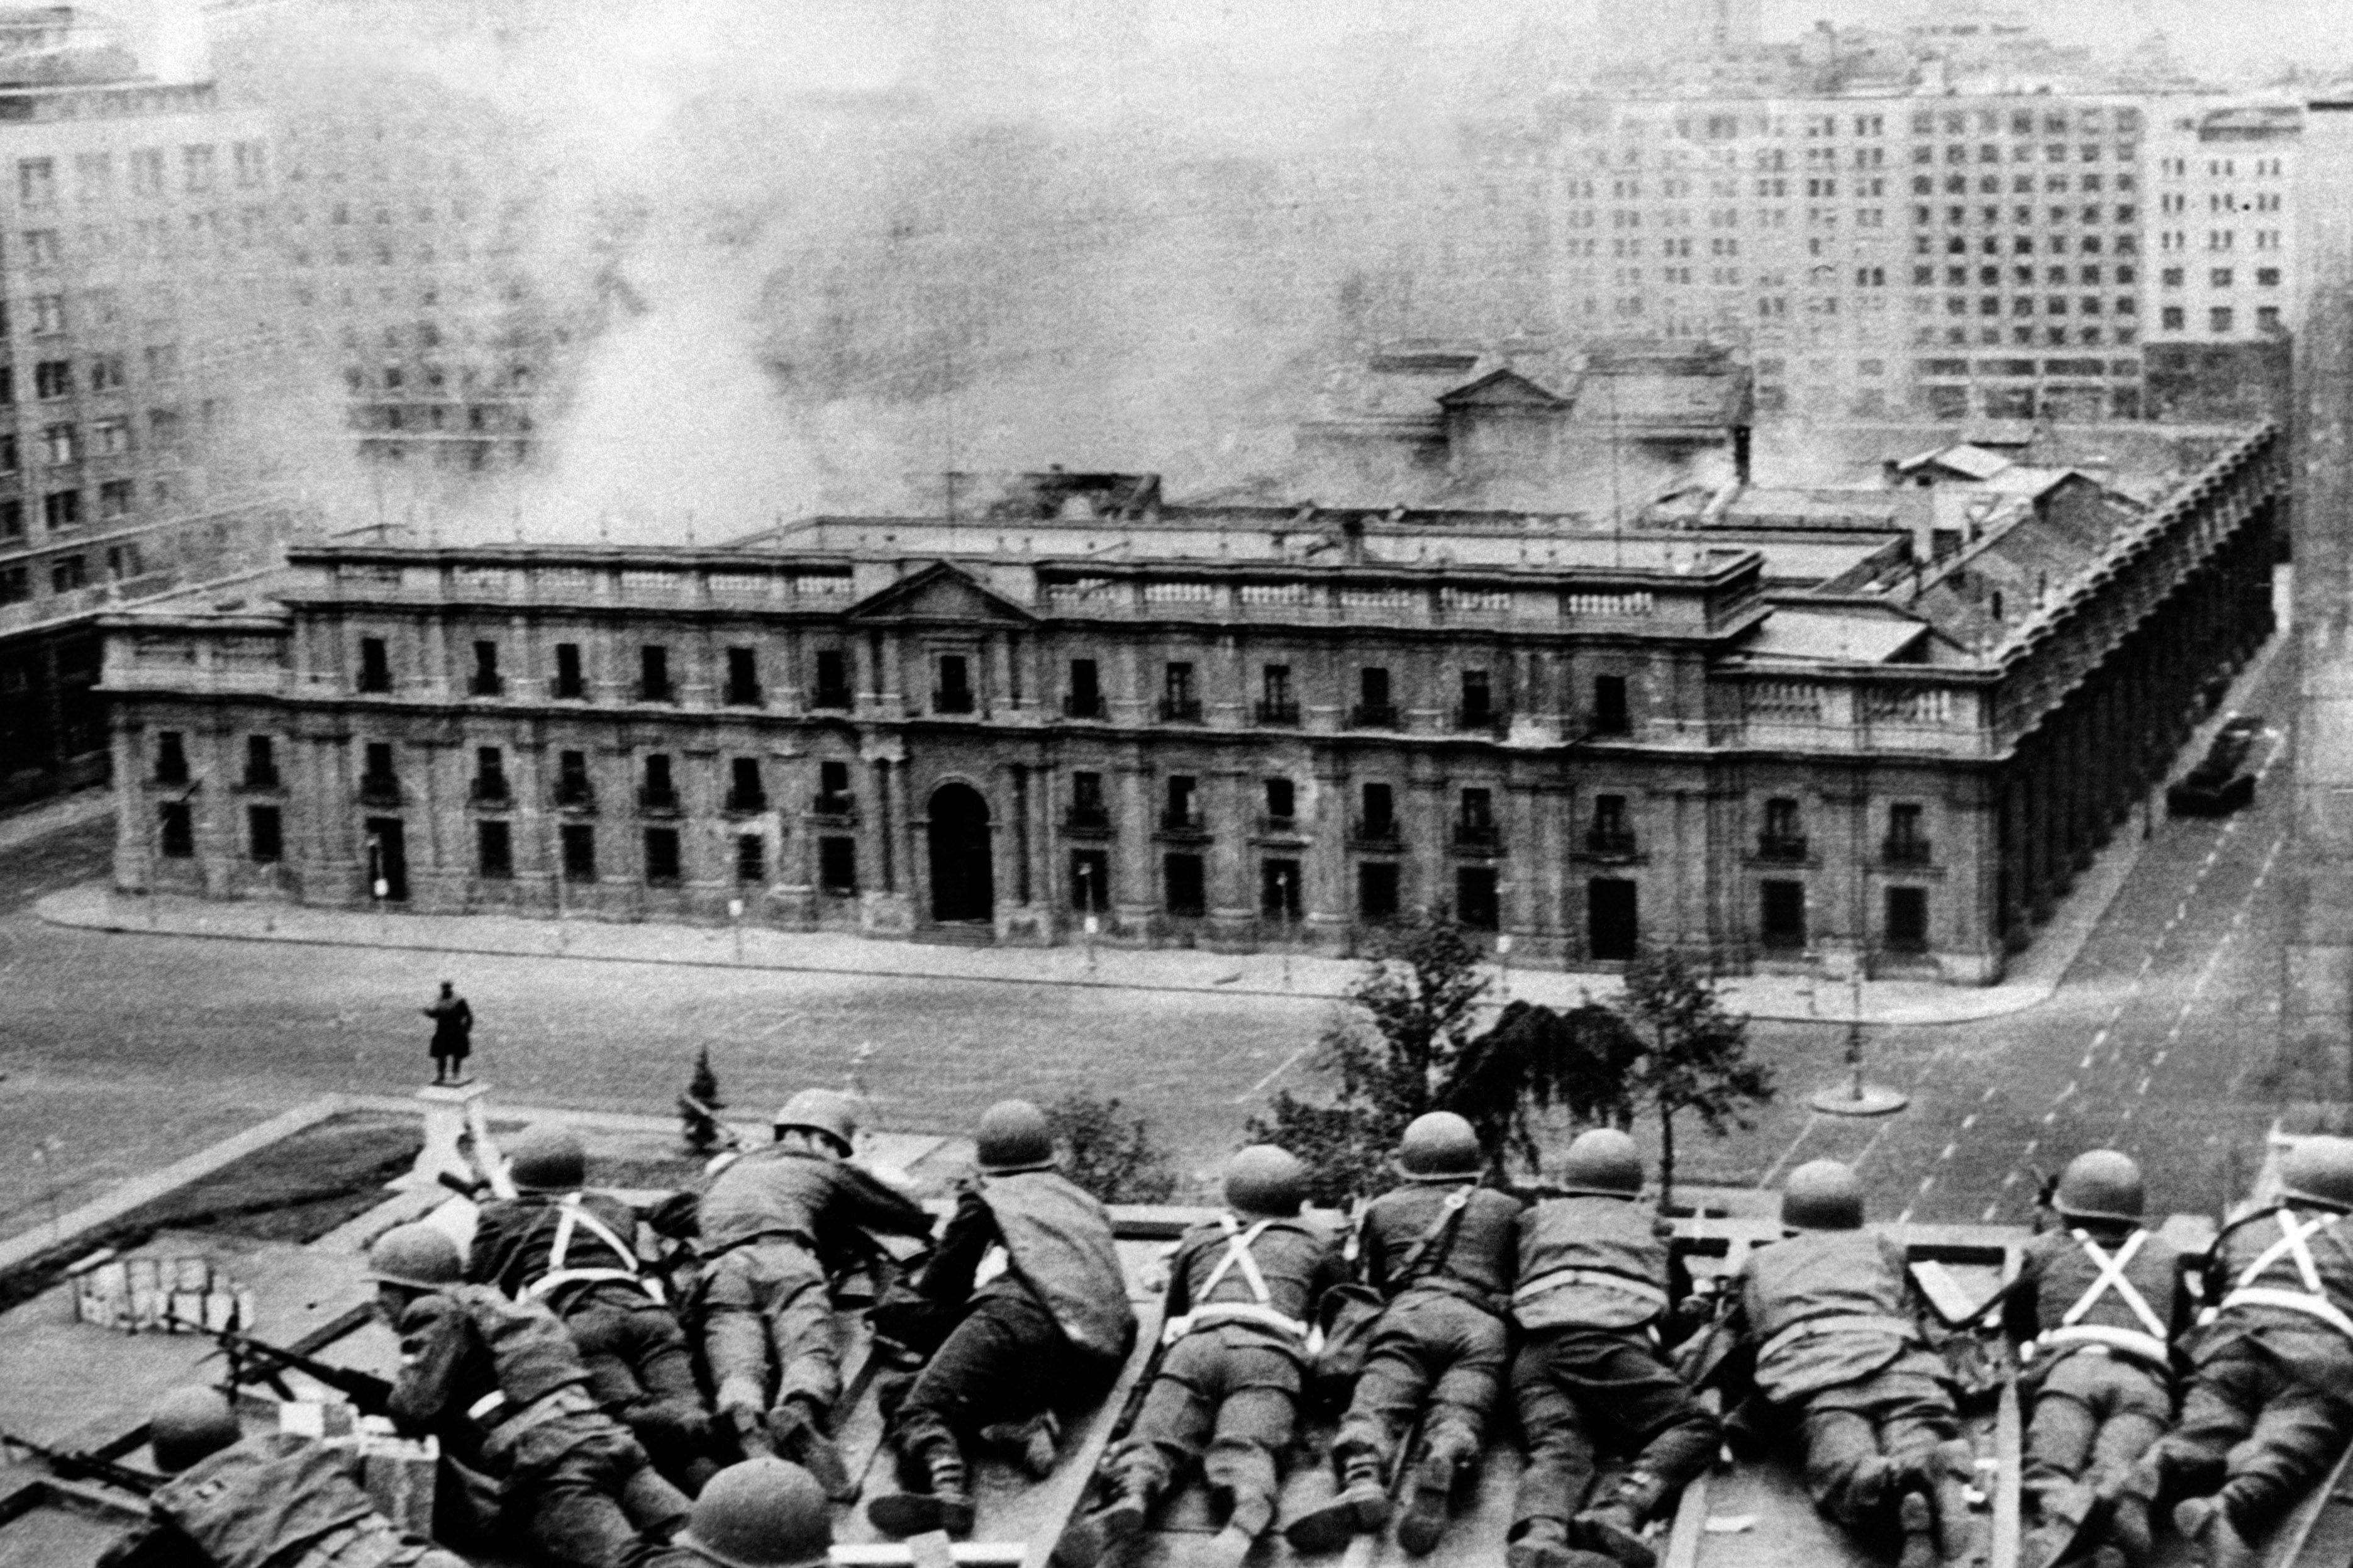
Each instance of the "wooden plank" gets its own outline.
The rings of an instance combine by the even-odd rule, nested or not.
[[[1696,1568],[1701,1557],[1715,1469],[1720,1465],[1729,1468],[1729,1453],[1720,1447],[1717,1461],[1691,1480],[1682,1491],[1662,1555],[1663,1568]],[[1710,1387],[1700,1394],[1700,1400],[1711,1415],[1721,1416],[1722,1397],[1717,1390]]]
[[[2344,1507],[2337,1493],[2353,1467],[2353,1447],[2342,1451],[2322,1482],[2315,1486],[2281,1523],[2259,1552],[2265,1568],[2343,1568],[2346,1558],[2338,1543],[2323,1544],[2336,1532],[2320,1529],[2325,1511],[2332,1506]]]
[[[2002,1352],[2005,1374],[1996,1417],[1995,1441],[1997,1466],[1992,1500],[1991,1568],[2018,1568],[2021,1547],[2022,1419],[2015,1353],[2004,1339]],[[2005,1248],[2000,1285],[2004,1289],[2015,1279],[2022,1262],[2022,1251],[2014,1247]]]
[[[1067,1446],[1055,1473],[1021,1497],[1020,1525],[1027,1546],[1021,1568],[1048,1568],[1052,1553],[1073,1516],[1084,1503],[1105,1450],[1132,1416],[1130,1406],[1137,1401],[1156,1362],[1164,1300],[1158,1297],[1135,1302],[1138,1319],[1138,1341],[1117,1381]]]

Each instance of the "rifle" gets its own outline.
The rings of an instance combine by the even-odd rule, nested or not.
[[[244,1379],[243,1363],[257,1360],[269,1367],[271,1376],[280,1369],[298,1372],[343,1394],[362,1415],[387,1415],[393,1384],[373,1374],[331,1364],[293,1350],[259,1340],[233,1329],[219,1329],[167,1315],[167,1321],[211,1337],[232,1359],[232,1384]]]
[[[0,1447],[16,1447],[46,1461],[61,1479],[96,1480],[142,1497],[152,1495],[162,1483],[162,1479],[139,1472],[88,1452],[53,1448],[5,1432],[0,1432]]]

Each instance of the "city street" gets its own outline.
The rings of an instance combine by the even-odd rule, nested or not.
[[[17,1154],[0,1169],[0,1234],[320,1092],[400,1092],[421,1079],[427,1026],[417,1012],[446,973],[474,1004],[480,1070],[502,1101],[665,1112],[706,1042],[731,1102],[755,1111],[807,1082],[861,1083],[890,1126],[953,1132],[997,1095],[1114,1094],[1145,1115],[1187,1172],[1209,1169],[1277,1083],[1313,1091],[1315,1075],[1303,1055],[1333,1005],[1319,1000],[700,968],[196,940],[56,928],[32,914],[38,895],[104,874],[111,818],[0,853],[0,974],[12,998],[0,1059],[0,1130]],[[2024,1217],[2036,1169],[2053,1170],[2078,1148],[2110,1140],[2145,1157],[2159,1209],[2212,1209],[2233,1147],[2250,1170],[2274,1100],[2265,1082],[2275,1009],[2287,739],[2275,732],[2258,752],[2269,773],[2251,809],[2221,821],[2164,820],[2053,998],[2031,1011],[1982,1022],[1870,1030],[1870,1074],[1910,1092],[1912,1108],[1894,1118],[1855,1121],[1808,1112],[1804,1096],[1838,1077],[1843,1026],[1757,1022],[1752,1035],[1785,1089],[1754,1131],[1717,1142],[1683,1130],[1683,1179],[1752,1184],[1819,1154],[1857,1161],[1880,1214],[1952,1222]],[[2249,704],[2276,721],[2291,710],[2289,681],[2274,663]]]

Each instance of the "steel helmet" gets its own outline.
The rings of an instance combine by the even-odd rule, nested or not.
[[[240,1439],[241,1426],[227,1398],[216,1389],[206,1386],[178,1388],[164,1397],[150,1417],[149,1436],[157,1468],[168,1473],[178,1473]]]
[[[2299,1139],[2281,1160],[2280,1172],[2284,1197],[2289,1201],[2307,1203],[2344,1212],[2353,1212],[2353,1138],[2320,1135]]]
[[[1224,1173],[1223,1191],[1227,1205],[1234,1210],[1265,1216],[1290,1217],[1297,1214],[1306,1195],[1307,1173],[1305,1166],[1291,1152],[1272,1144],[1257,1144],[1241,1149],[1229,1159]]]
[[[853,1149],[859,1124],[849,1097],[833,1090],[809,1088],[796,1094],[777,1110],[773,1120],[773,1131],[780,1137],[788,1131],[800,1130],[819,1133],[834,1141],[846,1155]]]
[[[1780,1217],[1783,1226],[1799,1229],[1832,1231],[1862,1229],[1863,1222],[1863,1201],[1859,1183],[1852,1167],[1834,1160],[1817,1160],[1798,1167],[1786,1181],[1782,1195]]]
[[[828,1502],[821,1486],[800,1466],[764,1456],[737,1463],[712,1476],[694,1500],[687,1521],[671,1544],[727,1568],[814,1568],[827,1563],[832,1537]]]
[[[1643,1167],[1634,1142],[1628,1134],[1615,1129],[1602,1128],[1587,1131],[1573,1140],[1564,1158],[1559,1185],[1572,1195],[1595,1195],[1630,1198],[1640,1194],[1643,1184]]]
[[[2068,1163],[2059,1179],[2052,1205],[2063,1218],[2139,1222],[2145,1211],[2144,1174],[2136,1161],[2116,1150],[2101,1149],[2082,1152]]]
[[[518,1189],[527,1192],[565,1192],[580,1188],[586,1180],[586,1153],[578,1136],[565,1129],[532,1129],[517,1142],[509,1161],[509,1175]]]
[[[375,1281],[426,1290],[439,1289],[460,1282],[462,1263],[456,1241],[441,1228],[421,1222],[398,1226],[385,1232],[368,1248],[368,1274]]]
[[[1397,1168],[1409,1181],[1428,1182],[1468,1180],[1477,1178],[1484,1170],[1484,1154],[1473,1128],[1466,1119],[1453,1112],[1433,1111],[1415,1119],[1402,1133],[1396,1159]]]
[[[997,1101],[982,1115],[976,1133],[976,1157],[980,1170],[987,1174],[1002,1175],[1052,1168],[1057,1161],[1050,1127],[1044,1113],[1030,1101],[1017,1099]]]

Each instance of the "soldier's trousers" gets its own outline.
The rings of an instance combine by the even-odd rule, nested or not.
[[[1452,1295],[1435,1290],[1409,1290],[1388,1305],[1376,1324],[1364,1365],[1332,1448],[1336,1459],[1362,1453],[1388,1465],[1396,1445],[1426,1406],[1425,1438],[1449,1432],[1466,1455],[1479,1451],[1508,1361],[1508,1330],[1503,1318]]]
[[[1114,1473],[1145,1481],[1164,1493],[1191,1462],[1198,1461],[1208,1485],[1232,1495],[1236,1513],[1255,1532],[1271,1523],[1278,1489],[1280,1458],[1293,1439],[1303,1375],[1298,1352],[1264,1331],[1229,1326],[1197,1330],[1167,1348],[1127,1441],[1111,1465]]]
[[[603,1408],[651,1442],[695,1442],[702,1404],[684,1332],[673,1313],[635,1287],[617,1282],[595,1284],[564,1299],[559,1312],[590,1373],[589,1394]]]
[[[1932,1474],[1938,1446],[1958,1435],[1957,1418],[1945,1384],[1924,1372],[1891,1368],[1806,1395],[1799,1421],[1808,1489],[1823,1514],[1848,1527],[1868,1528],[1881,1522],[1897,1493],[1889,1484],[1893,1473],[1912,1466]]]
[[[687,1498],[655,1470],[644,1450],[626,1430],[601,1414],[583,1413],[544,1421],[485,1449],[502,1463],[507,1517],[548,1560],[581,1568],[630,1568],[682,1525],[689,1510]]]
[[[2277,1522],[2321,1479],[2353,1433],[2353,1346],[2327,1330],[2265,1330],[2224,1340],[2201,1360],[2185,1392],[2179,1423],[2144,1455],[2125,1489],[2153,1501],[2180,1496],[2219,1494],[2233,1523],[2244,1533],[2256,1533]]]
[[[1572,1327],[1535,1331],[1524,1343],[1512,1363],[1511,1381],[1527,1447],[1527,1460],[1515,1498],[1514,1535],[1535,1520],[1567,1521],[1584,1506],[1597,1470],[1596,1437],[1630,1452],[1635,1468],[1657,1479],[1670,1495],[1708,1466],[1719,1443],[1719,1425],[1647,1339],[1637,1331]]]
[[[903,1452],[915,1455],[944,1444],[958,1447],[986,1425],[1023,1420],[1053,1405],[1099,1399],[1117,1375],[1120,1361],[1083,1352],[1072,1345],[1044,1305],[1027,1294],[994,1290],[977,1298],[918,1375],[895,1415],[897,1438]]]
[[[2173,1414],[2168,1380],[2143,1363],[2087,1350],[2069,1351],[2039,1377],[2033,1391],[2032,1414],[2025,1435],[2021,1486],[2031,1496],[2062,1483],[2077,1480],[2098,1490],[2116,1484],[2165,1430]]]
[[[825,1276],[814,1257],[797,1242],[779,1237],[751,1241],[729,1249],[707,1262],[697,1296],[703,1347],[719,1408],[758,1413],[797,1396],[828,1412],[840,1394],[840,1372],[833,1334],[833,1315]],[[775,1373],[773,1402],[768,1394],[772,1368]]]

